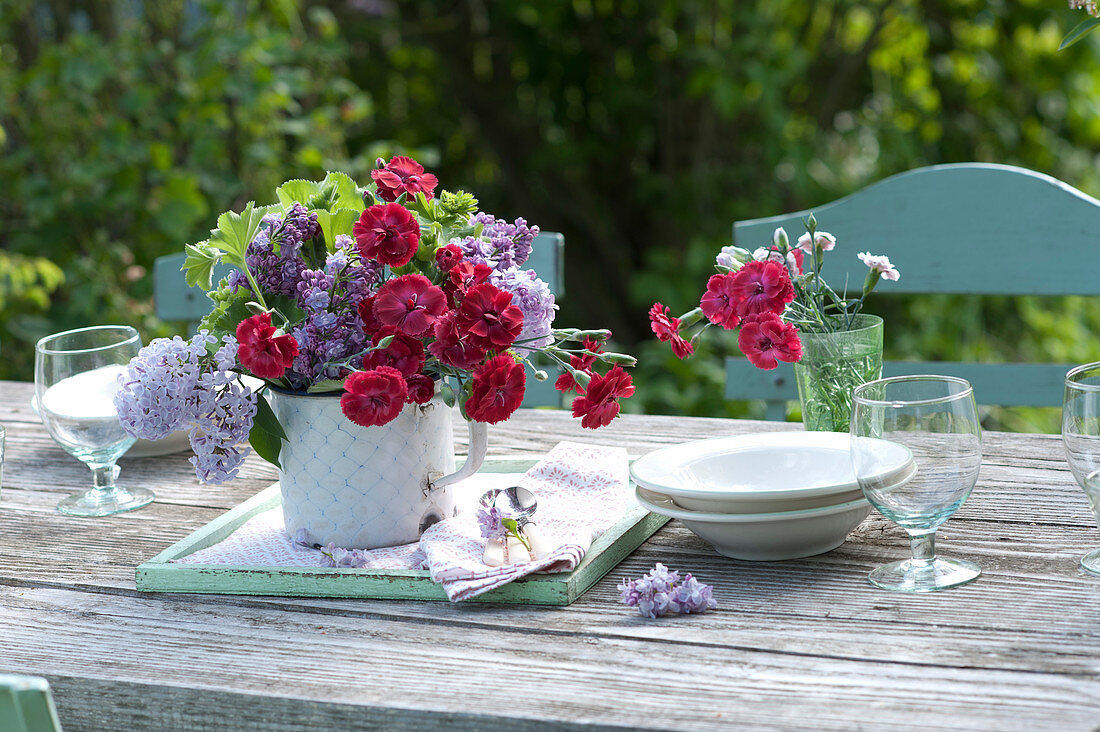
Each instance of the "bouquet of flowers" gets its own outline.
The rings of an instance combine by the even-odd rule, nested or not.
[[[857,255],[869,269],[859,296],[851,298],[837,294],[820,276],[824,255],[836,247],[836,237],[818,229],[812,213],[805,222],[806,231],[792,248],[784,228],[775,229],[771,246],[759,248],[752,252],[735,246],[724,246],[716,258],[717,274],[710,276],[699,307],[679,317],[671,317],[667,306],[655,302],[649,313],[652,330],[659,340],[669,342],[674,354],[682,360],[693,353],[695,340],[711,325],[718,325],[727,330],[739,329],[738,346],[752,364],[762,369],[775,369],[779,361],[798,362],[804,353],[798,333],[825,333],[850,330],[867,297],[882,278],[897,281],[900,275],[886,256],[864,252]],[[682,336],[680,331],[701,323],[701,327],[689,339]]]
[[[276,190],[278,203],[221,214],[209,240],[188,246],[184,269],[188,285],[202,284],[215,305],[193,339],[155,339],[131,362],[116,399],[122,424],[134,436],[158,440],[174,430],[189,429],[197,475],[206,483],[233,479],[249,448],[277,465],[283,429],[259,392],[269,387],[299,392],[341,394],[341,410],[350,421],[365,426],[387,424],[408,404],[423,405],[436,398],[460,407],[465,418],[495,424],[510,417],[523,400],[528,372],[541,381],[548,375],[532,365],[531,356],[539,352],[564,370],[555,387],[577,393],[571,407],[585,428],[603,427],[619,414],[619,400],[634,393],[631,377],[621,367],[635,364],[631,356],[603,351],[610,331],[553,328],[556,305],[548,286],[524,265],[539,229],[518,218],[510,223],[477,210],[477,199],[465,192],[436,191],[438,179],[411,158],[399,156],[379,161],[370,186],[361,189],[347,174],[331,173],[322,181],[290,180]],[[235,269],[215,285],[213,268],[223,261]]]

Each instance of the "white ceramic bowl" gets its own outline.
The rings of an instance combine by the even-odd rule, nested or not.
[[[686,510],[676,506],[670,498],[652,492],[638,486],[635,497],[642,506],[653,512],[681,520],[691,531],[711,544],[719,554],[737,559],[759,561],[772,561],[802,558],[827,552],[841,545],[849,534],[870,512],[870,504],[864,499],[812,509],[766,513],[744,514],[713,513]]]
[[[848,434],[843,433],[798,431],[741,435],[683,443],[649,453],[631,464],[631,474],[636,484],[652,492],[668,497],[680,508],[695,511],[735,514],[762,513],[819,508],[860,500],[862,495],[851,465]],[[904,446],[884,441],[881,452],[884,473],[891,473],[912,464],[912,455]]]

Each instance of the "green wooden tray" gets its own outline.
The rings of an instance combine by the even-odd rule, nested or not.
[[[279,506],[281,502],[278,484],[274,484],[136,568],[136,586],[141,591],[229,594],[422,600],[448,600],[442,587],[432,581],[426,570],[393,570],[330,568],[306,568],[187,564],[173,564],[173,560],[219,543],[255,515]],[[670,519],[633,505],[619,520],[594,542],[578,567],[569,573],[535,574],[482,594],[468,602],[567,605],[572,603]],[[535,464],[534,460],[488,458],[479,472],[524,472]]]

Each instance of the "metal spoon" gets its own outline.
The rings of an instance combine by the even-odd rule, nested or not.
[[[531,491],[521,486],[513,486],[502,489],[492,489],[484,493],[479,500],[480,505],[485,508],[497,507],[506,517],[514,519],[521,528],[531,521],[531,517],[537,509],[537,500]]]

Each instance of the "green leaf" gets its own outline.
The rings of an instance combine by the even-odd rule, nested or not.
[[[323,380],[315,383],[311,386],[307,388],[307,393],[322,393],[343,391],[344,387],[344,380]]]
[[[344,173],[340,172],[329,172],[321,184],[322,189],[330,189],[334,192],[333,203],[329,206],[329,210],[334,212],[343,209],[354,211],[357,217],[366,207],[363,199],[354,180]]]
[[[1071,30],[1062,41],[1059,47],[1059,51],[1076,43],[1100,24],[1100,18],[1090,17],[1084,20]]]
[[[261,396],[257,402],[258,409],[253,421],[253,425],[249,433],[249,442],[254,450],[264,459],[276,466],[280,467],[278,460],[281,449],[282,441],[287,439],[285,432],[267,401]]]
[[[214,309],[203,318],[199,326],[200,330],[204,329],[218,335],[230,333],[235,333],[238,324],[252,315],[247,305],[253,294],[242,287],[234,294],[221,301],[217,301]]]
[[[344,208],[336,211],[319,210],[315,211],[329,251],[335,251],[335,237],[340,234],[351,236],[353,226],[359,218],[362,210],[358,211]]]
[[[225,253],[206,242],[195,244],[185,245],[186,257],[181,271],[185,272],[185,280],[188,287],[199,285],[208,291],[212,285],[212,271]]]
[[[264,215],[264,209],[256,209],[254,202],[249,202],[240,215],[230,210],[218,217],[218,228],[212,231],[210,245],[217,245],[224,250],[227,261],[243,269],[245,265],[245,254],[247,247],[255,236]]]
[[[294,179],[285,182],[276,191],[277,197],[282,204],[289,205],[296,202],[308,207],[310,202],[321,193],[321,183],[302,179]]]
[[[448,384],[444,382],[440,386],[440,395],[444,402],[448,408],[453,408],[456,401],[456,397],[454,389]]]

